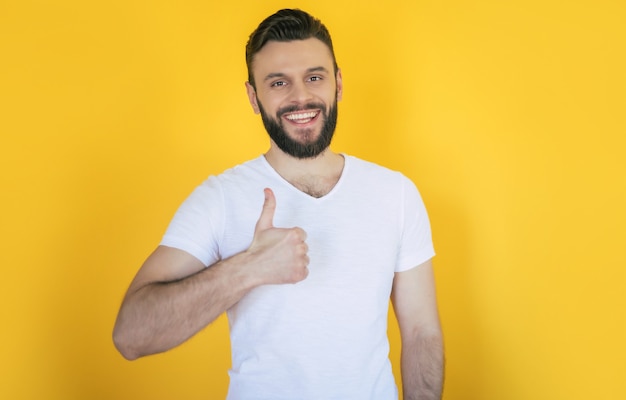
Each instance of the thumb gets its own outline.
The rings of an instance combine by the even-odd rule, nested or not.
[[[265,230],[273,227],[273,219],[276,206],[276,202],[275,197],[271,189],[265,187],[264,191],[265,199],[262,210],[261,214],[256,225],[255,231]]]

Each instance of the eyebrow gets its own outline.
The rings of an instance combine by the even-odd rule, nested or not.
[[[283,78],[287,76],[285,73],[277,72],[273,73],[269,73],[264,79],[264,81],[265,81],[276,78]],[[316,67],[312,67],[307,69],[306,72],[307,74],[317,72],[323,72],[328,73],[328,69],[322,66],[318,66]]]

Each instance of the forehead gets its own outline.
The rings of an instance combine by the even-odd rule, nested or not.
[[[303,40],[297,40],[286,42],[270,41],[254,56],[252,66],[256,80],[268,74],[275,73],[283,73],[296,72],[315,67],[324,67],[331,72],[335,69],[330,48],[316,37]]]

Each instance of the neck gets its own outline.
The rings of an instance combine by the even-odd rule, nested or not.
[[[331,191],[341,176],[344,164],[344,159],[342,155],[333,152],[328,148],[316,157],[303,159],[296,158],[283,152],[274,145],[265,155],[265,157],[269,164],[287,181],[298,189],[314,197],[322,197]]]

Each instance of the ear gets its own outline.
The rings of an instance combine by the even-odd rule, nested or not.
[[[245,82],[247,94],[249,99],[249,101],[253,109],[255,114],[259,114],[260,110],[258,104],[256,94],[256,92],[254,88],[249,82]]]
[[[337,95],[337,101],[339,101],[342,99],[343,91],[343,87],[341,70],[339,68],[336,75]]]

